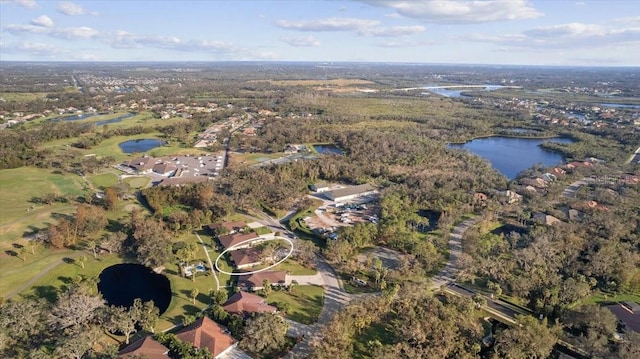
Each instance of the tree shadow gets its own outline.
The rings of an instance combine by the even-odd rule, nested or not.
[[[53,286],[49,285],[45,285],[41,286],[37,286],[33,287],[33,292],[34,292],[33,296],[36,298],[44,298],[50,303],[55,303],[58,299],[58,289]]]
[[[166,269],[165,268],[164,273],[171,275],[178,275],[178,272],[171,269]]]
[[[182,306],[182,307],[184,311],[187,315],[195,315],[201,311],[200,308],[197,307],[191,304],[186,304]]]
[[[5,253],[6,254],[13,257],[17,257],[18,255],[19,254],[15,251],[11,250],[6,250]]]
[[[109,232],[114,233],[120,231],[124,229],[124,225],[122,224],[123,222],[118,221],[109,219],[108,222],[107,226],[104,228]]]
[[[16,249],[19,249],[24,248],[24,245],[22,245],[18,243],[12,243],[12,247]]]
[[[52,214],[51,212],[51,218],[58,220],[64,219],[70,222],[73,222],[75,218],[74,217],[73,215],[66,214],[53,212]]]
[[[42,229],[39,228],[31,225],[26,227],[28,228],[23,232],[22,236],[26,238],[30,238],[30,237],[38,235]]]
[[[76,260],[72,258],[68,257],[64,257],[62,260],[64,263],[69,264],[75,264],[76,262]]]
[[[57,279],[61,281],[63,283],[67,285],[72,284],[74,280],[72,279],[74,278],[63,276],[58,276]]]

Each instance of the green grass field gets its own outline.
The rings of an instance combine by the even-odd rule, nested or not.
[[[75,205],[68,203],[54,203],[50,205],[38,203],[38,199],[49,193],[56,193],[60,195],[82,196],[86,194],[86,183],[77,174],[55,174],[50,170],[40,169],[29,167],[20,167],[22,168],[0,170],[0,220],[0,249],[5,250],[8,243],[19,239],[23,236],[24,232],[33,228],[42,228],[48,223],[55,222],[51,217],[52,213],[59,213],[66,214],[74,211]]]
[[[25,102],[29,102],[43,99],[48,93],[26,93],[6,92],[2,92],[0,95],[0,99],[7,101]]]
[[[268,304],[279,303],[288,303],[290,309],[286,316],[288,319],[305,324],[312,324],[317,321],[322,310],[324,302],[324,288],[317,286],[299,285],[301,286],[295,286],[292,293],[287,292],[286,290],[274,291],[267,297]]]
[[[128,177],[123,180],[123,182],[128,184],[129,185],[131,189],[138,189],[146,187],[151,181],[152,180],[148,177],[144,176],[137,176],[133,177]]]
[[[612,302],[619,302],[632,301],[640,304],[640,294],[625,294],[609,295],[599,292],[597,292],[586,299],[580,304],[602,304]]]
[[[115,186],[118,182],[118,176],[111,172],[106,172],[98,174],[89,176],[87,177],[97,188],[104,189],[108,187]]]

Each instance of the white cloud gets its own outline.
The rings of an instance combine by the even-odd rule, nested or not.
[[[20,35],[24,33],[41,34],[46,34],[50,32],[50,29],[40,26],[31,25],[13,24],[9,24],[2,29],[15,35]]]
[[[57,38],[73,40],[71,39],[78,39],[97,38],[102,34],[98,30],[88,27],[78,27],[58,28],[30,25],[14,24],[10,24],[2,28],[6,31],[15,35],[19,36],[23,34],[39,34]]]
[[[25,54],[35,58],[50,60],[55,60],[67,57],[70,57],[69,52],[56,46],[50,44],[27,42],[19,42],[21,43],[0,44],[0,50],[6,54],[18,54],[24,56]]]
[[[31,20],[31,24],[36,26],[49,27],[53,27],[54,23],[53,23],[52,19],[45,15],[42,15],[37,18]]]
[[[420,25],[406,26],[380,27],[380,21],[363,19],[349,18],[339,18],[333,17],[333,18],[310,20],[297,21],[277,20],[274,25],[284,29],[312,32],[335,31],[352,31],[364,36],[385,37],[393,37],[410,35],[425,31],[425,27]],[[300,42],[295,40],[303,38],[287,38],[283,41],[290,42]]]
[[[618,23],[633,24],[640,24],[640,16],[637,16],[633,17],[626,17],[615,19],[613,21]]]
[[[380,21],[351,18],[341,18],[333,17],[331,18],[314,20],[298,21],[279,20],[275,21],[275,26],[285,29],[303,31],[351,31],[363,29],[369,27],[378,25]]]
[[[598,48],[616,46],[616,45],[637,43],[640,46],[640,27],[614,28],[594,24],[572,23],[530,29],[518,34],[484,35],[474,34],[467,37],[470,41],[484,42],[516,47],[525,47],[543,49]]]
[[[70,2],[63,2],[58,5],[57,10],[59,12],[65,15],[72,16],[86,15],[87,14],[96,15],[96,13],[92,12],[90,13],[80,5]]]
[[[38,6],[35,0],[0,0],[0,2],[14,3],[15,4],[23,7],[30,8],[37,8]]]
[[[426,31],[425,26],[415,25],[413,26],[397,26],[389,27],[367,28],[363,29],[359,31],[360,34],[369,36],[382,37],[392,37],[412,35],[418,33]]]
[[[401,16],[437,23],[478,23],[509,20],[516,20],[537,18],[544,15],[525,0],[405,0],[401,1],[391,0],[357,0],[371,5],[393,9]]]
[[[103,35],[103,39],[114,48],[124,49],[133,48],[156,48],[180,51],[191,52],[220,53],[229,53],[239,51],[237,47],[232,44],[220,41],[206,40],[190,40],[184,41],[177,37],[156,36],[135,34],[124,31],[117,31],[117,32]]]
[[[377,43],[374,44],[374,46],[386,48],[407,48],[422,47],[427,46],[438,45],[439,43],[435,41],[414,41],[403,39],[399,40],[394,40]]]
[[[281,37],[281,40],[294,47],[315,47],[320,46],[320,42],[312,36],[294,36],[290,37]]]
[[[100,31],[89,27],[70,27],[68,28],[60,28],[52,29],[50,35],[54,37],[66,39],[79,39],[96,38],[101,35]]]

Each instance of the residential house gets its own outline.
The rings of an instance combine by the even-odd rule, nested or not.
[[[533,220],[535,221],[549,226],[561,223],[563,222],[559,219],[555,217],[541,212],[538,212],[533,214]]]
[[[498,191],[498,194],[505,197],[507,202],[507,203],[512,204],[518,202],[522,200],[523,196],[515,192],[510,190],[505,190],[507,191]]]
[[[130,344],[118,352],[119,358],[128,358],[133,357],[137,358],[158,359],[171,359],[168,355],[169,349],[155,340],[150,336],[146,336]]]
[[[230,313],[239,315],[245,318],[257,313],[264,313],[266,312],[273,313],[277,312],[277,308],[267,304],[265,298],[246,292],[240,291],[231,296],[222,306],[224,310]]]
[[[220,358],[238,344],[229,334],[227,330],[206,316],[197,320],[192,324],[181,330],[176,335],[177,338],[184,342],[192,344],[197,349],[207,348],[215,359]]]
[[[232,247],[237,249],[241,248],[245,248],[251,246],[252,240],[257,241],[261,237],[255,232],[249,232],[251,233],[242,234],[238,233],[234,234],[229,234],[217,237],[222,246],[226,249],[232,248]]]
[[[244,248],[231,251],[229,253],[232,259],[236,266],[236,268],[241,269],[255,266],[261,264],[263,260],[262,253],[258,249],[254,248]]]
[[[263,287],[264,280],[267,279],[271,285],[282,286],[286,285],[287,279],[287,275],[285,271],[264,271],[258,273],[238,276],[237,287],[242,290],[248,291],[257,290],[261,290]]]

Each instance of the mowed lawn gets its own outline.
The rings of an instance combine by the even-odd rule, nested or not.
[[[288,303],[290,309],[286,315],[288,319],[305,324],[312,324],[318,321],[324,302],[324,290],[321,286],[305,285],[294,286],[292,293],[290,293],[285,289],[277,290],[273,290],[267,298],[267,302],[272,305],[275,303]]]
[[[62,195],[80,196],[86,194],[86,184],[81,177],[75,174],[55,174],[50,170],[41,169],[30,167],[20,167],[22,168],[0,170],[0,245],[1,255],[10,247],[12,242],[21,238],[25,232],[34,228],[44,228],[46,224],[56,222],[52,217],[52,213],[63,214],[73,213],[76,205],[69,203],[56,203],[49,205],[37,202],[38,199],[49,193],[53,192]]]
[[[105,172],[99,174],[88,176],[89,180],[97,187],[101,189],[104,189],[108,187],[115,186],[118,182],[118,176],[111,172]]]

